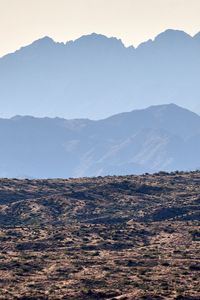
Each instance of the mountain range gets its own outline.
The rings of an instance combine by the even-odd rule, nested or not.
[[[150,105],[159,105],[169,103],[174,103],[200,113],[200,87],[199,83],[200,73],[200,33],[193,37],[182,31],[174,30],[167,30],[157,36],[154,40],[150,40],[136,47],[125,47],[121,40],[97,34],[86,35],[76,40],[65,43],[57,43],[47,36],[13,53],[0,58],[0,98],[1,116],[6,118],[16,115],[32,115],[38,117],[47,117],[80,118],[101,119],[125,111],[129,111],[133,109],[144,108]]]
[[[17,177],[40,178],[99,176],[110,175],[139,174],[147,172],[151,173],[160,171],[193,170],[200,168],[200,116],[188,110],[173,104],[165,104],[119,114],[100,120],[78,119],[67,120],[60,118],[38,118],[30,116],[16,116],[9,119],[0,119],[0,137],[1,141],[0,154],[0,177]]]

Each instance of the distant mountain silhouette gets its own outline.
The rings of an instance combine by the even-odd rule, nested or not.
[[[87,176],[137,174],[148,172],[180,170],[192,170],[200,167],[200,116],[173,104],[153,106],[146,109],[123,113],[98,121],[93,121],[86,119],[67,120],[59,118],[38,118],[27,116],[23,117],[17,116],[10,119],[0,119],[0,137],[1,141],[0,154],[0,177],[37,177],[41,178],[56,177],[74,177]]]
[[[100,119],[124,111],[129,111],[133,109],[172,102],[185,107],[194,111],[200,113],[200,87],[199,83],[200,73],[200,33],[192,37],[184,32],[176,30],[168,30],[158,35],[155,39],[142,43],[138,48],[130,47],[126,48],[121,41],[115,38],[110,38],[94,33],[66,43],[56,43],[50,37],[45,37],[13,53],[0,58],[0,100],[2,116],[12,116],[16,114],[40,116],[60,116],[66,118],[83,118]]]

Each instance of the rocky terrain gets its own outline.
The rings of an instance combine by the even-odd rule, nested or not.
[[[98,299],[186,299],[200,299],[200,172],[183,173],[179,172],[169,173],[162,172],[152,175],[86,178],[78,179],[24,180],[14,179],[0,179],[0,299]]]

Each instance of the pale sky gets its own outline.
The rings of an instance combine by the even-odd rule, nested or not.
[[[63,41],[74,40],[82,35],[94,32],[116,37],[121,38],[125,45],[132,45],[136,46],[140,43],[150,38],[154,38],[159,33],[170,28],[183,30],[192,35],[200,31],[200,0],[0,0],[0,56],[13,51],[25,45],[29,44],[33,41],[44,36],[50,36],[56,41]]]

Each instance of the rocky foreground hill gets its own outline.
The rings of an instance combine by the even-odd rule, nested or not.
[[[0,179],[0,299],[130,299],[200,299],[200,172],[184,173],[166,173],[162,172],[152,175],[114,177],[105,177],[74,179],[29,180],[5,179]]]

